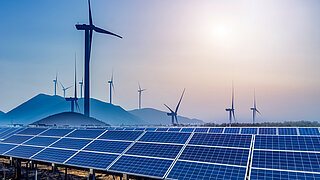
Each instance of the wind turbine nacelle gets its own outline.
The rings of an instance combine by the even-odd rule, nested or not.
[[[112,83],[112,81],[108,81],[108,83]]]
[[[78,24],[76,25],[75,25],[77,30],[90,30],[93,28],[89,25],[85,24]]]
[[[257,110],[254,108],[250,108],[250,110]]]

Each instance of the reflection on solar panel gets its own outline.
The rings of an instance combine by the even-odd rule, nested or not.
[[[224,133],[235,134],[239,134],[240,130],[240,128],[225,128],[225,129]]]
[[[150,142],[156,142],[169,143],[173,143],[184,144],[187,140],[190,135],[190,133],[184,133],[166,132],[146,132],[140,139],[139,141]]]
[[[318,128],[299,128],[299,131],[300,135],[320,135]]]
[[[99,137],[99,139],[103,139],[116,140],[124,140],[133,141],[139,137],[143,132],[144,131],[107,131],[107,132],[103,134],[103,135]]]
[[[320,172],[320,168],[319,164],[320,160],[320,153],[297,152],[273,151],[270,151],[254,150],[253,155],[252,167],[275,169],[294,170],[299,171]]]
[[[276,135],[276,128],[259,128],[259,134],[272,135]]]
[[[1,133],[0,134],[0,139],[4,139],[24,129],[22,128],[11,128]]]
[[[124,130],[124,128],[116,128],[113,130]],[[110,130],[111,130],[111,129],[110,128]]]
[[[32,135],[37,135],[42,132],[48,129],[45,128],[27,128],[23,130],[16,134]]]
[[[167,128],[159,128],[155,131],[167,131],[169,129]]]
[[[222,133],[224,128],[210,128],[209,133]]]
[[[144,131],[146,129],[144,128],[136,128],[133,130],[140,131]]]
[[[146,131],[154,131],[158,128],[146,128]]]
[[[41,134],[41,136],[55,136],[60,137],[64,136],[72,131],[74,129],[50,129],[46,131]]]
[[[74,165],[82,167],[96,168],[99,169],[106,169],[118,156],[119,155],[109,154],[98,153],[86,152],[80,152],[65,163],[69,165]]]
[[[255,149],[265,149],[284,150],[288,150],[307,151],[320,151],[320,137],[316,137],[298,136],[256,136],[255,139]]]
[[[279,135],[297,135],[297,129],[295,128],[278,128],[278,131]]]
[[[10,137],[2,141],[2,142],[7,143],[11,143],[20,144],[30,139],[31,138],[33,137],[31,136],[26,136],[18,135],[14,135]]]
[[[68,150],[58,149],[50,148],[46,148],[46,149],[42,151],[38,154],[33,157],[33,159],[49,162],[62,163],[68,159],[70,157],[78,151]]]
[[[193,131],[196,132],[200,132],[207,133],[209,128],[197,128]]]
[[[67,137],[85,138],[91,138],[93,139],[97,137],[105,131],[103,130],[75,130],[75,131],[68,135]]]
[[[294,180],[292,179],[301,180],[315,180],[320,179],[320,174],[308,173],[297,172],[287,171],[268,170],[263,169],[252,169],[250,178],[256,180],[265,180],[269,179],[284,180]]]
[[[11,149],[15,147],[17,145],[7,144],[0,143],[0,154],[2,154]]]
[[[228,166],[211,164],[199,163],[191,162],[177,161],[175,165],[171,171],[170,172],[168,176],[169,179],[176,179],[193,180],[197,179],[210,180],[226,179],[239,180],[244,180],[246,176],[246,168],[244,167]]]
[[[252,137],[252,135],[243,135],[223,134],[207,134],[195,133],[189,142],[189,144],[200,145],[218,146],[233,147],[237,147],[250,148],[251,141]]]
[[[245,166],[247,165],[249,153],[249,149],[243,149],[225,148],[209,147],[191,146],[187,146],[184,150],[179,159],[194,161],[215,163],[226,164],[234,165]]]
[[[8,130],[9,129],[11,128],[1,128],[0,130],[0,134],[1,133]]]
[[[117,153],[121,153],[132,143],[130,142],[112,141],[110,141],[100,140],[96,140],[94,141],[83,150],[86,150],[90,151],[105,152]]]
[[[241,134],[257,134],[258,129],[256,128],[241,128]]]
[[[60,138],[44,137],[34,137],[34,138],[30,140],[23,144],[31,145],[42,146],[48,146],[59,139]]]
[[[194,128],[182,128],[181,132],[193,132],[194,130]]]
[[[52,145],[50,146],[53,147],[61,148],[74,149],[79,150],[89,143],[92,140],[82,139],[75,139],[67,138],[63,138],[61,139]]]
[[[6,153],[5,154],[5,155],[10,156],[21,158],[25,158],[27,159],[29,158],[36,153],[43,149],[44,148],[39,147],[27,146],[21,146],[23,145],[19,146],[11,150]]]
[[[167,131],[170,132],[178,132],[182,129],[180,128],[171,128]]]
[[[138,175],[155,177],[160,178],[162,178],[165,174],[167,170],[170,166],[173,161],[173,160],[160,159],[152,158],[137,157],[127,156],[123,156],[114,164],[113,164],[109,170],[119,172],[123,172],[130,173]]]
[[[182,145],[176,145],[162,144],[144,143],[136,143],[125,153],[127,154],[145,156],[159,157],[168,158],[172,158],[174,159],[178,154],[182,147]]]

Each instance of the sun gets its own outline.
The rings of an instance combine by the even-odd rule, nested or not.
[[[218,25],[214,27],[213,30],[213,36],[218,39],[222,40],[226,40],[229,36],[230,35],[230,31],[229,28],[225,27],[227,26],[222,25]]]

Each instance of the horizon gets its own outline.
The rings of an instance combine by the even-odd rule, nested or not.
[[[281,122],[295,120],[319,121],[320,117],[316,112],[320,107],[320,81],[319,62],[320,35],[318,31],[320,23],[317,19],[320,11],[320,1],[254,1],[250,0],[240,1],[214,1],[206,0],[186,3],[182,0],[154,2],[145,0],[123,2],[113,1],[91,1],[94,24],[124,36],[122,40],[97,34],[93,35],[93,43],[91,65],[91,97],[105,102],[109,101],[108,81],[114,68],[115,83],[114,104],[122,107],[127,110],[138,108],[138,81],[145,90],[142,96],[142,107],[165,111],[164,102],[174,109],[185,87],[186,92],[177,115],[203,120],[207,122],[228,122],[228,114],[225,109],[231,107],[231,89],[233,80],[235,87],[235,109],[236,119],[240,122],[252,122],[253,91],[256,90],[257,106],[263,115],[257,117],[256,122]],[[77,52],[77,81],[81,81],[83,69],[83,56],[84,34],[75,29],[74,24],[88,22],[86,1],[71,0],[67,2],[60,0],[52,2],[40,2],[32,0],[27,2],[23,1],[10,1],[0,2],[0,14],[3,19],[3,26],[8,28],[1,28],[0,36],[2,40],[0,54],[0,82],[4,88],[0,88],[0,110],[6,112],[38,94],[43,93],[52,95],[54,91],[53,81],[57,71],[59,79],[66,86],[72,85],[74,77],[74,53]],[[59,87],[58,94],[63,96]],[[66,94],[72,95],[73,89]],[[78,85],[78,97],[80,92]]]

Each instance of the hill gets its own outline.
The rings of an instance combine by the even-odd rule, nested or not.
[[[6,114],[4,112],[0,111],[0,116]]]
[[[138,117],[144,121],[154,125],[167,125],[171,124],[171,117],[167,116],[167,112],[162,111],[151,108],[144,108],[142,109],[137,109],[129,111],[127,111],[134,115]],[[180,116],[178,116],[178,122],[182,124],[204,124],[204,122],[200,120],[196,119],[191,119],[186,117]]]
[[[84,116],[83,114],[70,112],[65,112],[57,114],[56,114],[35,122],[31,124],[36,125],[41,125],[60,126],[108,126],[108,124],[94,118]]]

